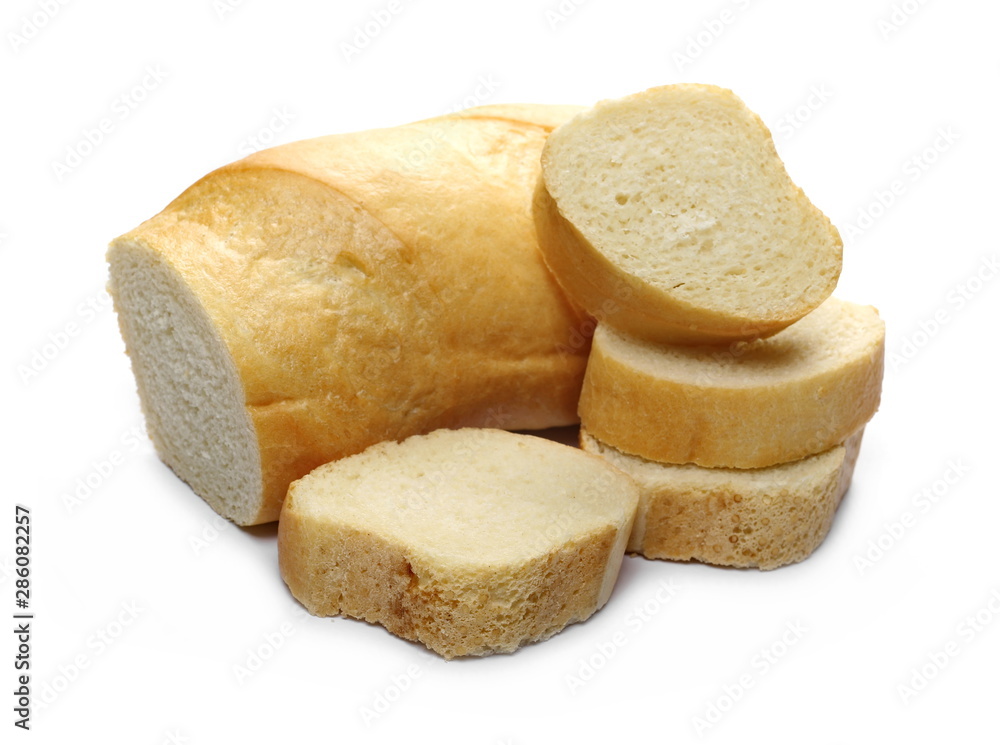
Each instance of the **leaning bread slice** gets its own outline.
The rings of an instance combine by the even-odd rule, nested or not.
[[[761,469],[712,469],[689,465],[662,464],[622,453],[581,430],[581,448],[601,456],[634,479],[641,488],[640,504],[627,550],[652,559],[691,560],[726,566],[772,569],[805,559],[821,544],[831,527],[834,515],[851,481],[862,438],[863,430],[853,434],[844,444],[802,460]]]
[[[280,570],[293,595],[315,616],[340,614],[381,624],[393,634],[420,642],[445,657],[511,652],[524,643],[547,638],[570,623],[586,619],[607,601],[618,573],[638,503],[638,488],[630,479],[599,458],[553,441],[494,429],[443,430],[376,445],[359,454],[322,466],[291,485],[279,522]]]
[[[660,462],[714,467],[759,468],[795,460],[833,448],[863,426],[876,412],[880,399],[884,359],[884,326],[875,309],[831,298],[802,320],[770,338],[731,344],[728,348],[655,345],[622,334],[601,323],[596,330],[579,406],[581,422],[594,437],[624,452]]]
[[[596,318],[640,338],[673,343],[709,343],[766,336],[783,329],[821,304],[834,290],[841,268],[842,243],[838,231],[789,178],[765,124],[730,91],[709,85],[671,85],[600,104],[570,119],[551,134],[542,153],[542,179],[536,192],[535,220],[546,262],[567,292]]]

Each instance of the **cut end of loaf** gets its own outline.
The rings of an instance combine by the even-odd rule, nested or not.
[[[160,458],[218,513],[240,525],[258,523],[262,489],[260,458],[255,433],[244,404],[243,388],[229,352],[195,296],[161,254],[134,240],[121,238],[113,242],[108,253],[111,292],[127,352],[131,362],[147,427]]]

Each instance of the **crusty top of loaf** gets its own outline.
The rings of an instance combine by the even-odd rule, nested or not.
[[[462,110],[450,115],[457,118],[492,119],[505,120],[539,126],[552,130],[561,125],[573,116],[584,111],[585,107],[570,105],[505,103],[479,106]]]

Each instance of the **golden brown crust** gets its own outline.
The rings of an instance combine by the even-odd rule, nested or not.
[[[395,443],[379,443],[360,454],[322,467],[290,485],[279,522],[278,547],[281,574],[293,595],[314,615],[343,615],[379,624],[395,635],[420,642],[445,657],[511,652],[524,644],[545,639],[571,623],[584,620],[606,603],[618,574],[638,503],[639,487],[603,459],[544,439],[486,429],[440,431]]]
[[[613,528],[557,548],[522,567],[494,567],[476,577],[476,589],[460,588],[448,572],[418,565],[408,548],[369,531],[346,525],[317,525],[286,507],[279,524],[280,572],[293,595],[315,616],[341,615],[380,625],[396,636],[421,643],[446,658],[512,652],[525,644],[546,639],[569,624],[587,619],[601,604],[605,569],[615,552],[618,536]],[[497,586],[518,585],[517,603],[492,596]]]
[[[586,318],[566,300],[539,256],[530,208],[541,148],[558,112],[537,106],[539,124],[500,117],[450,116],[389,129],[319,138],[263,151],[213,172],[187,190],[158,215],[113,243],[112,250],[136,243],[157,252],[194,292],[228,349],[238,371],[259,442],[264,487],[252,524],[276,520],[288,483],[324,462],[357,452],[374,443],[444,426],[483,425],[528,429],[572,423],[588,347],[574,343]]]
[[[856,432],[843,445],[802,461],[751,471],[658,464],[618,452],[581,430],[581,446],[588,452],[599,454],[631,476],[641,488],[640,505],[628,550],[651,559],[697,561],[731,567],[771,569],[806,559],[825,540],[843,496],[849,487],[860,448],[863,431]]]
[[[585,110],[586,107],[571,105],[560,105],[548,104],[544,105],[530,104],[504,103],[506,104],[491,104],[462,110],[449,115],[453,117],[464,118],[506,120],[536,126],[541,126],[549,130],[553,130],[575,115]]]
[[[884,332],[871,338],[864,348],[796,376],[772,381],[749,374],[743,385],[717,385],[709,367],[703,380],[674,377],[669,365],[654,373],[607,349],[601,329],[595,337],[578,408],[582,423],[597,439],[627,453],[663,463],[699,465],[705,467],[760,468],[796,460],[830,449],[844,441],[872,418],[879,405],[884,362]],[[743,358],[733,356],[734,368],[751,356],[748,352]],[[768,339],[754,344],[771,344]]]

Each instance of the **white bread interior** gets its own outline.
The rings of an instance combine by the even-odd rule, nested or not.
[[[616,100],[601,102],[555,129],[543,151],[543,176],[536,195],[536,219],[547,263],[570,295],[601,321],[640,338],[669,343],[715,343],[770,335],[798,320],[831,295],[841,271],[842,240],[833,225],[789,178],[764,122],[730,91],[714,86],[685,84],[658,87]]]
[[[540,438],[495,429],[441,430],[401,442],[379,443],[359,454],[322,466],[291,485],[279,522],[279,556],[282,576],[295,597],[315,616],[342,614],[380,624],[394,634],[420,642],[445,657],[511,652],[525,643],[547,638],[568,624],[585,619],[606,603],[617,576],[638,503],[638,487],[627,477],[598,457]]]
[[[189,286],[157,253],[137,244],[118,252],[115,265],[115,294],[117,306],[128,310],[118,315],[123,336],[128,340],[136,379],[148,431],[162,460],[177,472],[216,511],[243,525],[253,521],[255,514],[252,503],[243,496],[262,492],[259,450],[253,424],[244,404],[243,388],[234,361],[212,321]]]

